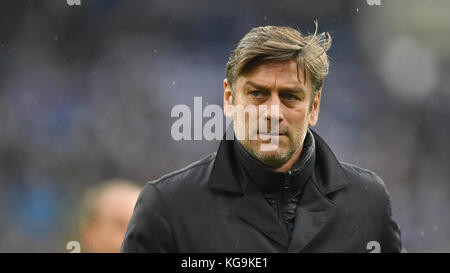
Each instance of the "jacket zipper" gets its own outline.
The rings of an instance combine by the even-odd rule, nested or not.
[[[292,172],[290,169],[285,176],[285,178],[283,182],[283,185],[281,185],[281,193],[277,199],[278,215],[279,219],[284,223],[282,224],[286,226],[285,220],[283,215],[284,209],[284,201],[285,191],[287,191],[290,187]]]

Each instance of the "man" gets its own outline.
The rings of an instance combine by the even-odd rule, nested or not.
[[[374,173],[349,164],[339,162],[325,142],[309,128],[317,124],[324,77],[328,74],[328,58],[326,53],[331,44],[331,36],[323,33],[304,36],[293,28],[267,26],[252,29],[241,41],[231,56],[227,65],[224,86],[225,115],[233,117],[234,125],[230,128],[238,137],[232,140],[222,140],[217,152],[180,170],[145,185],[139,197],[122,246],[122,252],[398,252],[402,250],[399,227],[392,218],[390,199],[382,180]],[[240,111],[232,110],[237,107],[257,106],[257,116],[246,114],[244,119],[238,119]],[[277,144],[271,149],[262,147],[273,142]],[[259,126],[250,126],[252,122]]]
[[[81,247],[83,252],[99,252],[104,253],[119,252],[124,235],[140,190],[138,186],[132,182],[121,179],[113,179],[104,182],[87,191],[84,198],[80,214],[80,231]]]

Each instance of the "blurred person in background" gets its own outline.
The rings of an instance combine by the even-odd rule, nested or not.
[[[136,184],[130,181],[121,179],[112,179],[104,182],[88,190],[84,197],[80,214],[80,229],[81,251],[101,253],[108,252],[119,252],[124,235],[140,190]]]

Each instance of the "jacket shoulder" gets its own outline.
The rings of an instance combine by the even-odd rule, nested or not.
[[[348,163],[344,162],[340,162],[341,165],[349,179],[352,184],[356,184],[362,186],[366,189],[369,187],[374,187],[378,189],[384,189],[385,185],[384,181],[374,172],[370,170]]]
[[[173,226],[179,211],[188,204],[192,206],[193,200],[192,196],[196,196],[201,187],[197,186],[204,180],[209,168],[215,157],[214,153],[181,169],[165,175],[156,180],[147,182],[143,187],[136,203],[133,215],[130,221],[121,250],[123,252],[176,252],[176,245],[174,239]]]
[[[354,165],[349,163],[341,162],[341,165],[348,178],[353,192],[357,195],[361,203],[368,202],[372,204],[382,205],[389,201],[389,193],[385,184],[383,180],[373,171]]]
[[[186,189],[186,187],[198,186],[205,183],[209,177],[210,172],[215,158],[217,153],[213,153],[180,169],[162,176],[158,179],[147,182],[146,184],[153,184],[157,189],[166,191],[167,190],[175,190]]]

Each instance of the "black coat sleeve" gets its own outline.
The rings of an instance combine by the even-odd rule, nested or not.
[[[174,247],[171,229],[167,216],[167,212],[164,206],[164,203],[156,186],[149,182],[143,188],[137,200],[132,216],[128,225],[124,240],[121,247],[121,252],[147,252],[160,253],[175,252]]]
[[[402,247],[400,227],[399,226],[394,219],[392,214],[391,201],[388,191],[384,183],[381,178],[377,176],[378,181],[382,187],[382,193],[383,225],[382,240],[380,243],[381,248],[381,252],[406,252]]]

